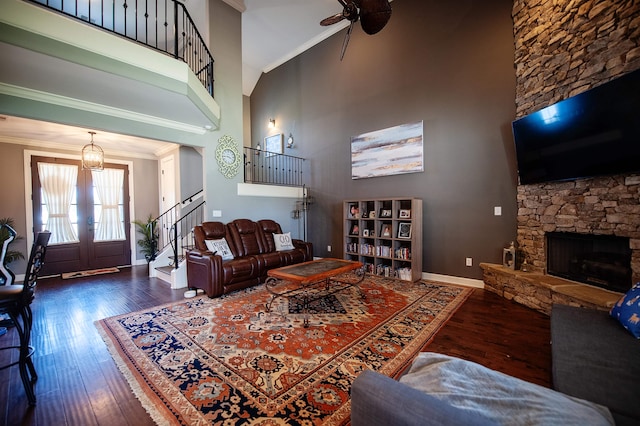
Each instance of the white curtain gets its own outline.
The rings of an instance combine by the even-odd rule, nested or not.
[[[94,241],[121,240],[125,240],[125,233],[123,220],[121,216],[120,207],[123,196],[124,170],[120,169],[112,169],[106,168],[102,171],[92,171],[92,178],[95,189],[95,193],[100,200],[94,200],[94,204],[101,204],[100,216],[98,219],[98,225],[94,235]]]
[[[77,184],[78,167],[73,165],[55,164],[38,162],[38,171],[42,189],[42,194],[44,201],[47,206],[49,214],[47,228],[51,233],[49,244],[73,243],[78,241],[78,237],[72,225],[69,214],[71,204]]]

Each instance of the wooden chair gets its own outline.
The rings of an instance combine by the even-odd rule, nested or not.
[[[36,405],[34,386],[37,376],[31,357],[35,350],[30,344],[30,337],[32,325],[32,312],[30,306],[34,298],[37,279],[44,262],[46,250],[51,233],[47,231],[37,233],[28,262],[23,285],[12,285],[0,286],[0,312],[8,314],[19,335],[19,346],[11,346],[0,348],[0,350],[19,349],[19,357],[17,361],[0,367],[0,370],[19,364],[20,373],[27,397],[30,405]]]

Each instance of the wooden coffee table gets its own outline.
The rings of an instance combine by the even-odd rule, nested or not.
[[[362,293],[358,286],[365,278],[364,268],[361,262],[330,258],[325,258],[273,269],[268,271],[268,277],[265,283],[266,289],[273,295],[266,305],[267,313],[270,313],[273,302],[280,297],[284,297],[288,299],[295,298],[302,301],[302,311],[304,315],[304,327],[309,327],[309,304],[352,287],[357,288],[362,298]],[[293,288],[279,292],[275,287],[282,281],[289,281],[295,284]],[[355,270],[357,279],[353,281],[346,281],[338,279],[341,275]]]

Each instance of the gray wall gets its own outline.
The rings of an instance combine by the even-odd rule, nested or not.
[[[175,201],[181,201],[188,197],[193,195],[203,190],[203,160],[202,156],[195,148],[186,146],[181,146],[179,150],[180,172],[180,200]]]
[[[285,153],[310,159],[311,169],[308,184],[316,202],[310,209],[309,234],[316,255],[342,257],[343,251],[341,202],[347,198],[384,197],[397,196],[422,198],[423,202],[423,272],[481,279],[480,262],[501,262],[502,248],[516,237],[516,172],[510,124],[515,116],[515,84],[513,26],[511,15],[512,2],[505,0],[448,2],[417,0],[392,2],[393,15],[387,26],[377,35],[365,35],[358,24],[354,30],[344,60],[338,60],[345,30],[261,77],[251,97],[252,146],[270,133],[266,126],[269,118],[276,118],[277,131],[295,136],[296,146]],[[352,180],[350,164],[350,137],[363,133],[420,120],[424,120],[424,173]],[[465,257],[473,257],[474,267],[465,267]],[[502,206],[502,216],[494,216],[494,206]],[[327,244],[333,247],[332,253],[327,252]]]

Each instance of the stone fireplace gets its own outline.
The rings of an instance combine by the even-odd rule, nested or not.
[[[519,261],[515,271],[496,265],[483,264],[485,288],[520,303],[548,314],[553,303],[559,303],[596,308],[606,310],[618,299],[625,283],[618,288],[601,289],[597,282],[581,283],[574,277],[553,276],[548,273],[548,259],[549,251],[547,235],[572,234],[581,239],[586,236],[593,236],[600,240],[616,240],[616,247],[607,251],[621,252],[628,256],[630,272],[615,272],[631,274],[625,288],[629,289],[632,283],[640,281],[640,175],[589,178],[572,181],[518,186],[518,210],[517,248]],[[520,272],[520,265],[526,259],[530,272]],[[611,276],[611,270],[603,273],[601,265],[600,275]],[[551,252],[553,256],[565,256],[565,253]],[[602,280],[601,276],[592,281]]]
[[[632,282],[640,282],[640,174],[589,178],[572,181],[517,186],[518,217],[517,242],[520,261],[525,259],[533,272],[525,272],[504,268],[500,265],[481,264],[487,289],[543,312],[549,313],[552,302],[607,309],[618,298],[618,293],[547,274],[547,233],[573,233],[583,235],[621,237],[627,239]],[[606,0],[582,0],[573,2],[514,0],[512,12],[514,27],[516,81],[516,119],[640,68],[640,47],[639,34],[640,10],[635,3]]]
[[[569,232],[550,232],[546,234],[547,257],[547,274],[596,286],[618,292],[625,292],[630,289],[632,280],[629,243],[629,238],[615,236],[573,233]]]
[[[640,281],[640,174],[623,176],[590,178],[567,182],[560,182],[535,185],[521,185],[518,189],[518,223],[517,240],[522,258],[537,272],[546,273],[548,262],[548,245],[545,237],[547,233],[574,233],[580,235],[614,236],[628,239],[628,250],[630,258],[631,278],[627,290],[635,282]]]

